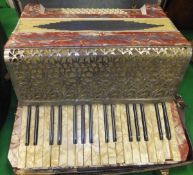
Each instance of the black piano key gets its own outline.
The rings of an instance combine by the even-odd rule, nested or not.
[[[39,119],[39,106],[36,106],[35,117],[35,121],[34,134],[34,145],[37,145],[38,139],[38,133]]]
[[[61,145],[62,141],[62,107],[61,104],[58,108],[58,132],[57,136],[58,136],[57,140],[57,144],[60,145]]]
[[[30,135],[30,130],[31,116],[31,106],[28,106],[27,116],[26,129],[26,136],[25,145],[28,146],[29,145]]]
[[[136,106],[136,104],[133,104],[134,120],[135,122],[136,136],[136,140],[139,141],[140,141],[140,133],[138,120],[138,116]]]
[[[130,115],[129,106],[130,105],[126,104],[126,112],[127,120],[128,134],[129,140],[130,142],[133,141],[133,137],[132,133],[131,124]]]
[[[77,144],[77,108],[75,104],[73,107],[73,144]]]
[[[49,137],[49,144],[52,145],[53,145],[54,141],[54,108],[55,107],[51,106],[50,111],[50,122]]]
[[[85,136],[86,138],[85,133],[85,106],[83,105],[81,105],[81,143],[84,144],[85,144]]]
[[[171,134],[169,122],[168,117],[167,111],[165,103],[162,103],[163,114],[164,118],[165,127],[166,133],[166,138],[169,140],[171,140]]]
[[[113,137],[113,141],[116,142],[117,140],[116,129],[116,125],[115,112],[115,106],[113,105],[111,105],[111,110],[112,124]]]
[[[144,108],[143,104],[140,104],[141,115],[142,119],[143,130],[144,136],[144,140],[147,141],[148,141],[148,133],[147,128],[145,115]]]
[[[155,106],[156,115],[157,123],[159,134],[160,140],[163,140],[163,134],[162,127],[161,123],[159,110],[158,105],[158,104],[153,105]]]
[[[105,105],[103,105],[104,118],[104,122],[105,134],[105,142],[108,143],[109,141],[109,128],[108,124],[107,111],[107,106]]]
[[[89,139],[90,143],[93,143],[93,115],[92,106],[90,103],[89,108]]]

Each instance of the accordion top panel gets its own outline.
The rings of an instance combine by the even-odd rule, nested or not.
[[[153,4],[155,5],[147,4],[146,5],[146,9],[147,13],[146,14],[142,14],[141,9],[129,9],[123,8],[125,9],[109,8],[108,9],[102,8],[96,8],[98,9],[90,8],[70,8],[48,9],[43,13],[41,12],[41,8],[39,4],[28,4],[25,8],[22,14],[22,18],[48,18],[70,18],[74,17],[79,18],[83,18],[87,17],[92,18],[102,18],[106,17],[111,18],[149,18],[162,17],[166,17],[165,13],[163,11],[160,7],[159,5]]]
[[[148,2],[153,3],[158,3],[158,0],[132,0],[134,1],[126,0],[64,0],[48,0],[50,1],[44,0],[39,0],[40,3],[46,8],[83,8],[123,8],[121,9],[126,8],[126,9],[133,8],[138,8],[143,5],[143,4]]]
[[[30,4],[25,7],[15,31],[8,42],[5,48],[12,48],[57,47],[83,47],[94,46],[98,47],[103,46],[178,46],[185,46],[190,44],[180,34],[158,5],[146,5],[146,9],[105,9],[73,8],[49,9],[42,13],[40,5],[39,4]]]

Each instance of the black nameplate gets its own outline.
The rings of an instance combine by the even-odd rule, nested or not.
[[[87,30],[104,31],[117,31],[136,30],[142,30],[152,28],[164,26],[162,25],[151,24],[135,22],[131,21],[115,20],[107,20],[109,21],[102,20],[98,20],[92,21],[94,20],[89,20],[87,21],[64,21],[55,23],[51,23],[42,25],[36,26],[35,27],[46,29],[62,30],[75,31]]]

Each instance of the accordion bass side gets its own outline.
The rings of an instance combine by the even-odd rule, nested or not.
[[[175,99],[178,85],[182,79],[192,54],[191,46],[182,36],[163,12],[159,6],[146,4],[146,8],[132,10],[128,9],[76,8],[47,9],[41,10],[42,6],[35,4],[29,4],[25,8],[16,28],[5,47],[5,61],[15,90],[19,101],[9,153],[9,159],[16,174],[25,174],[98,173],[123,173],[136,172],[160,169],[165,169],[190,163],[192,159],[192,151],[191,144],[182,120],[181,99]]]

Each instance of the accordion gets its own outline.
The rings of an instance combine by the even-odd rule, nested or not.
[[[65,174],[84,173],[88,174],[141,172],[151,170],[163,170],[163,171],[172,167],[188,164],[192,161],[192,152],[191,145],[188,135],[181,119],[183,117],[182,100],[176,97],[178,85],[182,79],[191,57],[192,53],[191,45],[187,41],[174,26],[158,5],[147,4],[140,9],[129,9],[110,7],[111,8],[96,6],[88,6],[89,2],[80,6],[71,7],[70,0],[64,8],[46,8],[42,5],[36,4],[30,4],[26,6],[16,28],[5,47],[5,61],[19,102],[14,127],[9,153],[9,159],[16,174]]]

